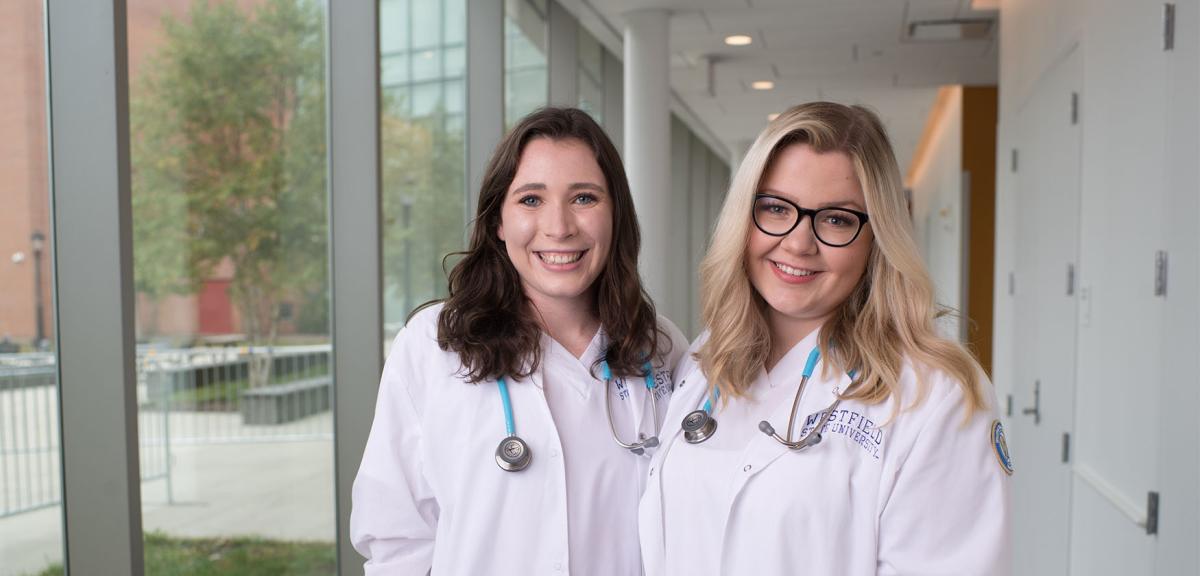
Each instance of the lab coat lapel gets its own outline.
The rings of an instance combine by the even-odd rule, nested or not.
[[[664,492],[661,469],[663,461],[676,442],[683,442],[681,423],[684,415],[698,408],[708,389],[708,384],[698,367],[678,380],[683,386],[677,384],[665,416],[660,434],[660,446],[655,451],[650,461],[647,491],[652,492],[643,498],[644,503],[640,511],[640,523],[644,547],[644,572],[648,574],[665,574],[664,557],[662,552],[665,548],[665,525],[662,515]]]
[[[829,407],[835,399],[835,390],[845,391],[851,381],[845,373],[830,381],[821,378],[823,366],[821,361],[817,364],[804,393],[796,417],[796,421],[792,440],[798,440],[802,435],[805,423],[809,416],[819,413]],[[746,450],[743,469],[735,479],[733,503],[737,500],[737,496],[753,476],[760,473],[780,458],[794,451],[765,434],[759,434],[752,440]],[[786,436],[789,416],[792,406],[792,396],[782,403],[772,413],[769,421],[780,436]],[[806,450],[820,450],[814,447]]]

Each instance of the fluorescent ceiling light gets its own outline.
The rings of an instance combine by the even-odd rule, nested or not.
[[[993,20],[987,19],[948,19],[946,20],[928,20],[911,22],[908,27],[908,35],[911,39],[921,41],[949,41],[982,39],[990,36],[993,26]]]
[[[774,87],[774,82],[769,80],[760,80],[752,82],[751,87],[755,90],[765,91],[766,90],[772,90]]]
[[[725,44],[732,46],[744,46],[752,44],[753,41],[751,36],[747,35],[730,35],[725,38]]]

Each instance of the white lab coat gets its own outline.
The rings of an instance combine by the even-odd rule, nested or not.
[[[649,457],[632,455],[613,444],[602,402],[591,424],[594,436],[583,435],[598,450],[622,450],[619,457],[608,455],[615,464],[604,471],[624,480],[623,502],[605,503],[596,517],[584,519],[588,526],[602,526],[625,536],[619,551],[595,549],[595,558],[569,558],[569,550],[591,549],[569,542],[568,489],[569,464],[564,464],[562,442],[544,392],[542,368],[525,380],[507,379],[517,434],[528,443],[533,457],[527,470],[506,473],[496,465],[495,449],[505,434],[505,419],[496,381],[469,384],[461,377],[458,354],[438,348],[436,340],[439,305],[418,313],[396,337],[383,372],[372,429],[354,486],[350,534],[353,545],[366,559],[366,575],[492,575],[567,574],[569,567],[604,566],[618,574],[638,574],[641,565],[636,532],[637,502],[643,489]],[[649,431],[653,425],[641,379],[616,380],[611,391],[633,394],[627,403],[614,398],[613,413],[625,422],[624,441],[632,441],[632,422],[640,422]],[[670,355],[654,360],[654,373],[659,382],[659,421],[667,408],[673,367],[687,347],[680,331],[660,316],[660,325],[675,342]],[[596,457],[594,450],[577,457]],[[552,375],[561,386],[564,375]],[[602,379],[590,384],[604,387]]]
[[[672,550],[672,554],[706,554],[713,559],[711,574],[765,576],[791,574],[855,576],[906,574],[985,575],[1009,574],[1009,474],[1001,464],[993,438],[994,408],[983,409],[966,422],[961,387],[939,371],[928,374],[929,393],[921,404],[894,417],[891,401],[875,405],[845,400],[824,430],[822,443],[795,453],[764,434],[756,433],[727,475],[732,479],[726,505],[711,509],[711,521],[723,524],[720,550]],[[687,543],[686,537],[665,535],[665,527],[686,532],[687,526],[663,517],[665,492],[694,490],[688,481],[664,485],[664,466],[672,478],[707,472],[703,470],[672,470],[671,450],[685,442],[680,427],[683,416],[701,406],[710,387],[692,354],[707,337],[702,334],[677,369],[676,390],[664,424],[663,445],[651,460],[649,482],[640,507],[639,523],[645,569],[648,576],[675,575],[680,571],[666,564],[665,542]],[[846,374],[823,378],[823,362],[818,364],[798,410],[797,429],[812,415],[830,407],[835,386],[845,391],[851,380]],[[905,407],[911,405],[918,389],[913,365],[905,361],[900,386]],[[785,433],[791,397],[768,418],[781,435]]]

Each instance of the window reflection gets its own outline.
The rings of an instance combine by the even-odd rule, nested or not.
[[[505,126],[510,128],[531,111],[546,104],[548,100],[547,28],[547,0],[505,0]]]
[[[290,558],[287,573],[332,573],[335,555],[327,239],[325,68],[325,4],[316,0],[130,0],[128,10],[134,274],[136,291],[137,364],[140,452],[146,574],[173,573],[179,565],[199,565],[215,572],[276,570],[280,558]]]
[[[381,0],[381,59],[411,67],[412,76],[393,74],[382,78],[384,101],[382,118],[383,252],[385,333],[389,342],[414,306],[446,295],[446,277],[442,267],[442,257],[463,247],[465,219],[465,57],[466,0]]]

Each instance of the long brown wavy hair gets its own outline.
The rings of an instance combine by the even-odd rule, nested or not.
[[[612,243],[606,264],[595,283],[594,311],[610,341],[604,358],[615,376],[641,376],[644,363],[659,350],[660,343],[671,344],[667,336],[660,338],[655,309],[641,284],[637,262],[640,246],[640,232],[629,186],[620,156],[602,128],[587,114],[579,109],[546,107],[527,116],[505,136],[493,153],[483,179],[469,245],[449,274],[449,294],[438,320],[438,345],[444,350],[452,350],[460,356],[467,381],[473,383],[502,376],[523,378],[535,372],[541,360],[540,328],[530,302],[523,291],[521,280],[498,236],[502,207],[526,145],[534,139],[577,140],[589,146],[606,180],[613,207]]]

